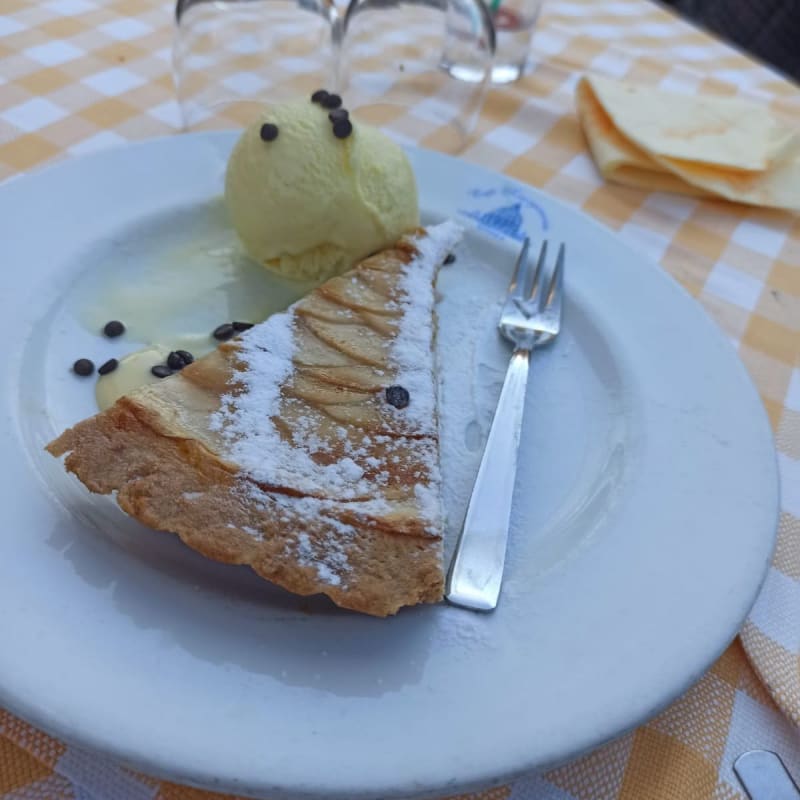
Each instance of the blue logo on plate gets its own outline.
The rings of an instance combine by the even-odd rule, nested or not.
[[[474,201],[470,209],[459,209],[459,213],[475,221],[479,228],[498,238],[506,237],[519,241],[535,232],[537,228],[541,231],[547,231],[550,224],[545,210],[523,190],[510,185],[498,188],[490,188],[476,187],[468,192],[468,196]]]

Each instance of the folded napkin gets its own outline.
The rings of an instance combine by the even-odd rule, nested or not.
[[[763,107],[739,99],[689,96],[595,76],[585,76],[578,84],[576,102],[578,115],[595,161],[603,176],[610,181],[649,189],[723,198],[746,204],[800,210],[800,135],[780,122]]]

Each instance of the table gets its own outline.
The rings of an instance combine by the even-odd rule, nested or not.
[[[800,219],[796,215],[636,190],[603,183],[594,169],[573,110],[573,90],[581,72],[590,70],[679,90],[750,97],[797,121],[800,110],[800,90],[779,76],[645,0],[550,0],[534,40],[535,70],[518,83],[489,93],[475,136],[462,157],[532,184],[593,215],[666,269],[703,305],[731,340],[757,385],[775,431],[784,492],[779,544],[765,588],[739,638],[692,689],[654,720],[622,738],[560,769],[468,797],[472,800],[738,800],[745,795],[731,768],[734,757],[752,747],[778,750],[793,773],[800,776],[800,669],[800,318]],[[60,158],[79,155],[131,140],[177,133],[179,126],[170,70],[172,7],[158,0],[2,0],[0,30],[0,180]],[[148,778],[53,739],[0,709],[0,799],[205,800],[222,797]]]

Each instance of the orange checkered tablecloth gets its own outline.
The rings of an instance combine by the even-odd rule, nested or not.
[[[580,74],[588,70],[681,91],[739,95],[757,100],[796,121],[800,112],[800,91],[786,80],[644,0],[549,0],[534,41],[535,70],[518,83],[489,93],[475,136],[462,157],[531,183],[598,218],[660,264],[699,300],[731,340],[758,387],[776,433],[783,494],[779,544],[765,587],[739,638],[697,684],[657,718],[615,742],[560,769],[471,797],[476,800],[737,800],[745,795],[731,768],[735,757],[750,747],[779,751],[794,775],[800,775],[800,579],[800,219],[796,215],[630,189],[603,183],[594,169],[573,110],[573,90]],[[0,0],[0,180],[47,162],[132,140],[177,132],[178,117],[170,71],[172,8],[158,0]],[[58,741],[0,709],[0,799],[205,800],[218,796],[152,779]]]

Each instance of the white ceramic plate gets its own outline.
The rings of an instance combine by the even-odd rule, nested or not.
[[[451,532],[457,530],[508,354],[493,328],[521,231],[568,243],[566,321],[557,343],[534,357],[506,581],[499,609],[487,616],[443,606],[410,609],[387,621],[367,618],[290,596],[255,578],[248,570],[209,563],[167,535],[151,532],[125,518],[109,498],[92,498],[40,448],[66,425],[94,411],[90,387],[67,371],[73,359],[88,353],[100,359],[121,349],[80,326],[86,285],[110,274],[122,280],[166,248],[201,246],[208,234],[227,236],[208,206],[219,193],[231,133],[151,141],[57,166],[0,187],[1,333],[6,356],[0,426],[2,468],[0,550],[0,702],[38,726],[156,775],[215,789],[273,798],[404,797],[487,785],[570,758],[643,721],[687,688],[730,642],[757,593],[772,550],[777,515],[777,480],[770,430],[757,395],[729,344],[700,309],[673,281],[599,225],[541,194],[463,162],[422,151],[411,152],[426,218],[455,216],[471,226],[455,263],[440,274],[440,347],[447,498]]]

